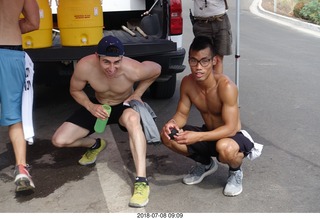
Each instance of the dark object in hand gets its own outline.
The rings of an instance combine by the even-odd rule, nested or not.
[[[172,139],[173,140],[175,135],[178,133],[178,130],[177,130],[173,128],[169,130],[171,130],[171,133],[169,135],[170,139]]]

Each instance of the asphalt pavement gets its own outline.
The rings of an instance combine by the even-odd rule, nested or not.
[[[56,121],[57,114],[66,116],[78,105],[69,103],[70,97],[57,100],[62,105],[61,109],[55,109],[57,102],[51,102],[52,108],[47,109],[46,116],[37,116],[37,129],[42,138],[36,140],[35,144],[28,147],[28,160],[32,160],[33,169],[32,173],[37,190],[33,193],[21,194],[15,194],[13,180],[13,166],[14,160],[12,148],[8,139],[6,129],[0,128],[0,213],[132,213],[130,217],[141,218],[169,218],[169,213],[246,213],[282,213],[277,206],[286,205],[284,197],[288,195],[275,185],[271,185],[273,193],[279,193],[279,197],[271,200],[275,203],[271,205],[266,204],[272,195],[261,188],[263,181],[276,175],[263,175],[259,173],[267,170],[263,167],[258,170],[254,168],[254,164],[246,162],[246,174],[244,182],[244,192],[237,198],[223,197],[222,190],[226,180],[227,166],[219,165],[219,169],[213,176],[209,176],[200,184],[196,186],[186,186],[181,183],[181,179],[193,164],[190,160],[175,154],[162,146],[148,146],[147,163],[147,170],[151,189],[150,202],[146,208],[128,208],[128,202],[132,194],[134,175],[133,163],[128,145],[128,139],[114,126],[108,127],[104,134],[95,134],[107,140],[108,148],[101,153],[95,165],[86,167],[78,165],[77,161],[85,151],[84,149],[55,149],[50,142],[51,134],[61,121]],[[299,30],[320,38],[320,27],[315,25],[271,13],[261,8],[260,0],[254,0],[250,7],[251,13],[261,17]],[[315,213],[320,212],[320,198],[315,206],[306,208]],[[297,204],[296,212],[301,212],[305,213],[303,204]],[[286,213],[294,213],[295,209],[289,208]],[[13,216],[5,214],[0,214],[1,218]],[[45,131],[43,127],[48,127],[49,122],[51,129]],[[272,158],[263,162],[273,162]],[[251,189],[245,186],[250,182]],[[176,219],[181,215],[175,214]],[[113,216],[103,214],[99,216]],[[154,212],[159,214],[146,214]],[[83,214],[78,216],[88,217]],[[255,203],[260,203],[259,207]],[[311,217],[315,215],[307,215]]]

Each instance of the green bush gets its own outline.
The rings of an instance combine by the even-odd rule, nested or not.
[[[294,6],[293,11],[294,16],[298,18],[301,18],[300,12],[304,6],[305,5],[304,2],[300,1],[302,2],[299,2]]]
[[[300,11],[299,13],[300,17],[304,18],[304,19],[308,20],[313,23],[320,25],[320,0],[313,0],[308,3],[304,5],[304,6]]]

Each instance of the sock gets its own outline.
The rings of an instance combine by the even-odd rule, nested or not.
[[[134,182],[144,182],[148,185],[149,185],[148,182],[147,178],[145,177],[136,177],[135,179],[136,181]]]
[[[98,149],[101,145],[101,141],[99,137],[97,140],[96,138],[96,141],[94,145],[89,148],[91,149]]]
[[[236,167],[238,168],[233,168],[229,166],[229,171],[236,171],[240,170],[240,167],[242,166]]]

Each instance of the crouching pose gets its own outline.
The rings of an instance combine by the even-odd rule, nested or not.
[[[218,164],[214,157],[220,162],[229,165],[229,176],[224,191],[224,195],[229,196],[234,196],[239,195],[242,191],[242,186],[243,172],[241,166],[244,156],[253,159],[261,154],[262,145],[255,143],[247,132],[241,129],[240,115],[238,105],[238,92],[237,87],[225,74],[213,74],[213,67],[216,62],[216,54],[209,38],[203,36],[195,37],[190,47],[189,52],[189,62],[191,73],[182,79],[180,90],[180,97],[176,111],[173,117],[164,126],[161,133],[162,142],[169,148],[174,151],[190,158],[199,163],[183,179],[184,183],[190,185],[200,183],[207,176],[214,173],[218,169]],[[189,116],[192,104],[194,105],[200,113],[204,123],[202,127],[191,126],[186,124]],[[173,131],[177,131],[174,135]]]
[[[90,136],[94,132],[94,128],[97,118],[104,119],[108,119],[108,124],[118,123],[121,129],[128,132],[129,136],[130,147],[134,162],[136,171],[136,180],[134,188],[134,193],[130,200],[129,205],[133,207],[143,207],[148,203],[149,191],[149,185],[146,176],[146,148],[147,142],[140,121],[140,114],[127,104],[132,100],[136,100],[142,102],[141,97],[147,89],[159,75],[161,71],[161,66],[154,62],[149,61],[139,62],[133,59],[124,56],[124,48],[121,42],[116,38],[112,36],[106,36],[98,43],[97,53],[82,58],[77,64],[70,82],[70,92],[72,96],[82,107],[67,119],[57,130],[52,138],[52,143],[58,147],[88,147],[87,151],[79,161],[80,165],[88,165],[94,163],[99,153],[106,148],[106,142],[102,139],[95,139]],[[95,99],[90,99],[83,90],[88,83],[95,92]],[[112,107],[112,111],[110,115],[103,109],[102,104],[107,104]],[[134,90],[134,84],[138,82],[137,86]]]

